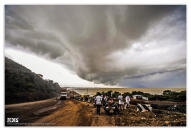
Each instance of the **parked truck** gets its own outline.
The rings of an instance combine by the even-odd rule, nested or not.
[[[67,96],[67,92],[61,92],[60,96],[60,100],[66,100]]]

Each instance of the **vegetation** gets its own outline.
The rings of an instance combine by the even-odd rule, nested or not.
[[[169,91],[171,90],[167,90],[163,92],[163,95],[152,95],[148,98],[151,100],[165,100],[179,102],[185,102],[186,100],[186,91],[177,92]]]
[[[132,93],[126,92],[122,94],[124,98],[125,97],[127,96],[127,95],[131,97],[134,95],[141,95],[145,97],[148,97],[149,100],[161,100],[168,101],[181,102],[185,102],[186,100],[186,91],[177,92],[168,90],[164,90],[162,95],[154,95],[147,93],[146,93],[139,91],[133,91]],[[112,91],[107,91],[109,92],[103,92],[101,93],[104,97],[105,95],[110,97],[117,98],[120,93],[115,91],[115,92],[112,93]]]
[[[30,70],[23,66],[7,58],[5,58],[5,104],[9,104],[16,103],[32,101],[40,100],[50,98],[55,96],[59,93],[61,88],[60,88],[59,84],[54,82],[51,80],[45,80],[41,77],[44,77],[40,74],[36,74]]]

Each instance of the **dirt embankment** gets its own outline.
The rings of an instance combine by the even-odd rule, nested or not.
[[[111,115],[109,116],[105,114],[103,108],[101,108],[101,115],[97,115],[96,112],[96,108],[93,107],[93,105],[88,103],[74,100],[57,101],[52,99],[47,102],[44,103],[46,105],[40,104],[33,104],[28,105],[28,108],[28,109],[31,108],[30,111],[25,109],[27,107],[25,104],[25,108],[18,106],[7,106],[10,107],[6,109],[6,115],[8,111],[9,113],[7,114],[12,114],[14,110],[15,114],[20,112],[20,114],[22,114],[22,119],[25,123],[28,122],[32,122],[32,124],[28,124],[28,125],[37,126],[185,126],[186,124],[186,114],[161,110],[155,110],[152,112],[138,112],[137,113],[135,105],[131,105],[129,109],[125,111],[118,115]],[[24,112],[23,115],[21,112]],[[42,108],[39,107],[44,107]]]

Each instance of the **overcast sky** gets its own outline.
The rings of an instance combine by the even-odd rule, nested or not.
[[[43,74],[45,78],[52,79],[61,85],[80,86],[96,86],[110,85],[135,88],[186,88],[186,6],[161,6],[157,5],[147,6],[142,5],[138,6],[130,5],[131,6],[121,5],[104,5],[74,6],[76,5],[38,6],[31,5],[15,6],[5,6],[5,56],[6,56],[22,64],[37,73]]]

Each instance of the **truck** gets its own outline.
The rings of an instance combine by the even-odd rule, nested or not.
[[[60,95],[60,100],[66,100],[67,96],[67,92],[61,92]]]

